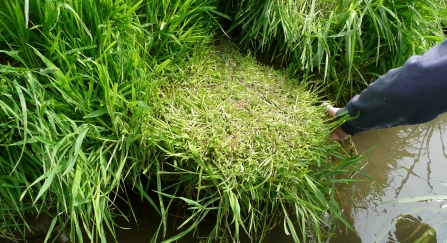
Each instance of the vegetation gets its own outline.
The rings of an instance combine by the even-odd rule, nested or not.
[[[257,65],[252,57],[243,57],[230,45],[224,43],[212,48],[205,48],[189,60],[193,65],[173,82],[166,83],[161,86],[159,110],[154,111],[145,135],[156,151],[161,150],[159,165],[163,166],[157,176],[162,176],[169,186],[158,191],[175,192],[170,195],[159,194],[168,197],[177,196],[190,206],[189,218],[184,222],[194,222],[180,236],[195,228],[206,215],[215,213],[217,220],[208,240],[214,242],[227,234],[226,229],[231,232],[230,236],[237,242],[241,234],[249,235],[256,242],[263,238],[271,227],[276,224],[278,215],[284,215],[285,228],[297,242],[299,236],[306,238],[306,229],[316,233],[317,237],[321,236],[320,226],[325,223],[322,217],[325,212],[341,220],[338,206],[334,198],[334,177],[346,166],[359,161],[352,157],[337,144],[327,140],[331,128],[323,124],[325,108],[311,105],[316,99],[315,94],[307,92],[304,84],[294,84],[281,72]],[[295,232],[294,224],[304,231]],[[335,160],[343,160],[342,164],[336,163]]]
[[[17,225],[24,219],[24,211],[31,210],[41,213],[52,210],[58,213],[59,224],[69,226],[73,242],[81,242],[83,228],[92,242],[105,241],[105,227],[113,232],[112,196],[122,189],[126,180],[135,183],[149,164],[149,152],[143,149],[146,145],[142,138],[145,114],[155,106],[157,82],[156,75],[161,73],[170,60],[182,61],[182,53],[187,53],[195,43],[210,37],[201,34],[211,32],[214,21],[210,14],[213,9],[209,2],[155,1],[145,4],[140,1],[76,1],[69,3],[65,1],[29,1],[29,11],[23,1],[7,0],[0,3],[0,36],[1,55],[0,90],[2,98],[0,102],[1,139],[0,184],[1,221],[8,222],[2,230],[5,237],[12,238],[11,231],[23,229]],[[185,14],[181,11],[189,12],[185,18],[174,18]]]
[[[114,218],[121,212],[114,208],[114,201],[132,189],[153,205],[162,217],[158,234],[153,236],[153,241],[162,239],[166,232],[169,208],[174,201],[188,205],[188,217],[176,236],[165,241],[175,241],[191,231],[209,214],[217,219],[208,241],[227,239],[238,241],[243,234],[258,242],[282,217],[286,232],[290,233],[295,241],[305,240],[307,231],[314,233],[318,242],[331,233],[322,230],[323,212],[342,222],[335,199],[335,175],[344,171],[346,166],[358,162],[358,156],[351,156],[337,143],[326,140],[336,123],[324,124],[323,108],[313,105],[321,99],[321,91],[330,91],[332,97],[355,91],[362,83],[338,81],[346,78],[351,80],[373,64],[384,70],[401,62],[409,55],[422,50],[441,38],[440,21],[436,14],[446,4],[442,1],[389,2],[385,1],[316,2],[263,1],[262,5],[249,1],[187,0],[139,1],[135,0],[71,1],[37,1],[5,0],[0,3],[0,118],[0,217],[0,238],[24,237],[28,227],[25,212],[55,215],[49,233],[58,225],[68,229],[73,242],[105,242],[105,231],[114,232]],[[285,73],[258,65],[251,56],[241,56],[235,46],[214,36],[232,29],[241,31],[241,46],[263,52],[273,51],[273,56],[288,64],[289,70],[308,70],[298,79],[286,78]],[[156,190],[158,198],[148,197],[148,190]],[[218,24],[233,21],[232,27]]]
[[[304,80],[309,79],[319,84],[330,92],[325,95],[343,103],[370,82],[390,69],[402,65],[405,60],[412,55],[421,53],[434,44],[444,39],[442,28],[446,2],[435,0],[358,0],[336,1],[314,0],[295,1],[273,0],[231,0],[224,3],[222,10],[234,19],[230,29],[236,32],[236,39],[246,48],[252,48],[262,55],[271,56],[272,61],[285,63],[291,75],[297,75]]]

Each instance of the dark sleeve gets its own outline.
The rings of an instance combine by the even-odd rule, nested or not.
[[[442,113],[447,112],[447,40],[434,47],[421,56],[413,56],[407,60],[405,64],[399,68],[393,69],[372,83],[358,95],[352,98],[344,109],[340,109],[337,113],[347,110],[349,116],[358,118],[347,121],[341,125],[342,130],[351,135],[374,129],[387,128],[402,125],[418,124],[432,120]]]

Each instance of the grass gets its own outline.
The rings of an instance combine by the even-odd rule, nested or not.
[[[316,235],[314,241],[321,242],[335,230],[321,228],[326,212],[338,223],[345,223],[334,199],[336,192],[334,182],[349,182],[335,179],[335,175],[346,171],[346,166],[356,164],[361,158],[350,154],[337,143],[326,140],[336,124],[325,124],[324,108],[313,105],[321,99],[322,92],[331,97],[347,97],[379,71],[401,63],[409,54],[420,52],[440,38],[438,10],[446,2],[424,1],[301,1],[227,1],[207,0],[139,1],[135,0],[73,1],[31,1],[7,0],[0,2],[0,151],[0,238],[25,238],[27,223],[25,212],[57,213],[50,227],[61,225],[69,230],[72,241],[106,242],[105,234],[116,227],[114,218],[121,213],[115,206],[115,199],[126,196],[131,190],[150,202],[162,218],[158,231],[151,240],[177,241],[190,232],[198,234],[197,225],[208,217],[217,218],[210,235],[202,235],[208,242],[225,240],[237,242],[247,235],[254,242],[262,241],[270,228],[279,224],[296,242],[305,241],[308,231]],[[233,28],[240,30],[242,47],[270,53],[289,66],[289,73],[303,74],[292,80],[283,72],[259,65],[251,55],[243,56],[235,46],[217,38],[227,26],[219,24],[229,20],[232,16]],[[177,236],[166,239],[169,211],[173,202],[187,205],[186,218]],[[157,197],[149,197],[148,189],[156,191]],[[350,82],[357,77],[363,77],[363,82]]]
[[[284,215],[283,222],[286,232],[290,233],[295,241],[306,238],[306,229],[316,233],[317,237],[323,235],[321,227],[323,223],[322,215],[326,212],[338,220],[342,220],[335,200],[334,175],[342,172],[345,166],[358,162],[358,158],[352,157],[336,143],[327,140],[332,127],[324,124],[324,108],[311,105],[319,99],[305,85],[285,78],[286,74],[257,64],[253,57],[242,57],[235,47],[225,42],[210,48],[204,48],[189,60],[191,66],[178,71],[181,75],[161,85],[159,109],[155,110],[146,130],[146,139],[151,142],[152,151],[160,151],[155,160],[160,168],[156,176],[162,211],[178,200],[188,204],[185,223],[180,228],[179,237],[196,228],[203,218],[211,214],[218,218],[210,235],[206,236],[208,242],[218,241],[229,233],[232,241],[239,242],[241,235],[249,235],[253,242],[260,242],[274,225],[279,224],[279,215]],[[162,222],[160,227],[166,230],[167,222]],[[301,232],[295,231],[294,225],[298,226]],[[162,199],[172,199],[167,203]]]
[[[16,232],[24,227],[30,228],[24,221],[24,212],[34,211],[40,214],[52,210],[56,211],[58,224],[68,226],[73,242],[82,242],[86,239],[93,242],[105,242],[105,229],[114,232],[113,213],[114,195],[123,191],[126,183],[135,183],[147,165],[148,152],[140,148],[144,146],[141,136],[145,113],[152,108],[157,82],[155,75],[163,72],[170,62],[174,62],[197,43],[208,38],[200,33],[212,33],[213,20],[202,17],[213,9],[206,1],[199,4],[178,1],[176,9],[170,6],[170,2],[114,1],[77,1],[69,3],[62,1],[32,1],[28,2],[9,0],[0,2],[0,43],[1,51],[0,82],[1,86],[0,116],[1,126],[0,189],[2,236],[7,238],[22,237],[25,231]],[[187,18],[174,20],[178,13],[187,9],[191,15]],[[163,27],[178,25],[175,32],[163,33]],[[166,9],[170,9],[171,17],[166,15]]]
[[[260,1],[245,0],[241,1],[227,1],[221,5],[221,10],[232,17],[233,21],[229,29],[235,31],[235,39],[240,42],[243,47],[254,50],[261,55],[267,55],[275,62],[283,63],[288,69],[289,74],[294,76],[298,75],[301,79],[319,83],[328,90],[326,94],[330,98],[343,103],[366,86],[370,82],[390,69],[401,65],[409,56],[422,53],[435,43],[444,39],[442,22],[445,5],[445,1],[425,1],[421,0],[405,1],[396,0],[390,1],[373,0],[323,1],[311,0],[299,1],[266,0]]]
[[[120,34],[118,26],[114,25],[116,19],[110,18],[100,26],[94,26],[94,18],[103,17],[95,13],[99,7],[92,3],[80,3],[73,5],[54,2],[36,2],[31,6],[30,23],[31,29],[25,29],[18,2],[8,1],[2,14],[3,47],[11,47],[7,54],[13,59],[12,64],[2,65],[2,79],[4,83],[1,97],[9,97],[1,102],[4,140],[1,145],[4,149],[1,169],[5,182],[14,186],[6,189],[2,197],[10,207],[6,207],[7,213],[23,218],[24,209],[32,210],[43,213],[52,209],[58,212],[61,225],[70,224],[72,241],[82,241],[82,227],[91,239],[104,239],[104,228],[113,229],[112,215],[108,206],[114,202],[107,195],[120,189],[127,172],[140,165],[136,162],[144,158],[144,153],[137,153],[139,145],[138,133],[140,124],[137,122],[146,109],[144,96],[136,96],[142,91],[148,77],[146,63],[140,61],[139,54],[131,45],[137,46],[137,37],[141,35],[136,27]],[[126,5],[120,8],[102,12],[105,16],[122,17],[121,21],[130,20],[136,16],[129,10],[134,6]],[[72,21],[59,21],[65,18]],[[15,33],[24,33],[20,37]],[[10,234],[14,229],[7,229]],[[28,37],[23,42],[22,37]]]

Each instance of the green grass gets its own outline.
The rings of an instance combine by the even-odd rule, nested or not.
[[[57,212],[52,225],[65,225],[73,242],[105,242],[106,231],[114,232],[116,216],[121,214],[114,204],[117,197],[124,197],[131,190],[150,202],[162,218],[158,231],[151,240],[177,241],[190,232],[199,233],[196,227],[208,217],[216,219],[212,232],[203,236],[208,241],[239,241],[248,234],[254,242],[261,241],[272,226],[279,225],[297,242],[305,240],[306,230],[313,232],[318,243],[335,231],[337,223],[345,223],[334,199],[336,193],[335,182],[349,182],[335,179],[336,175],[346,171],[346,166],[356,164],[361,158],[350,154],[337,143],[327,140],[336,123],[325,124],[324,108],[313,105],[321,99],[322,92],[331,97],[346,97],[364,83],[348,81],[356,77],[377,75],[371,65],[382,70],[398,64],[411,53],[421,51],[439,39],[437,11],[444,2],[424,1],[300,1],[256,1],[227,2],[212,0],[139,1],[135,0],[73,1],[33,1],[7,0],[0,3],[0,160],[0,238],[24,237],[26,224],[25,212]],[[258,64],[251,54],[242,56],[237,47],[225,41],[216,41],[226,27],[219,24],[228,20],[226,14],[233,17],[234,27],[241,31],[242,47],[268,52],[289,65],[289,73],[301,73],[300,78],[289,79],[285,73]],[[181,203],[187,207],[187,218],[174,237],[165,239],[172,203]],[[335,219],[335,225],[327,232],[320,227],[325,212]],[[146,190],[155,190],[159,197],[151,198]]]
[[[388,1],[376,0],[361,0],[339,1],[313,0],[295,1],[273,0],[254,1],[250,0],[227,1],[221,5],[221,10],[231,16],[233,21],[229,29],[233,31],[236,39],[246,49],[252,49],[261,55],[266,55],[271,58],[273,62],[283,63],[288,69],[289,74],[317,83],[328,90],[325,95],[335,100],[345,102],[357,92],[364,88],[367,84],[390,69],[401,65],[409,56],[422,53],[435,43],[444,39],[442,24],[446,3],[442,1],[420,0],[405,1],[397,0]]]
[[[42,213],[53,210],[58,213],[57,222],[70,228],[71,237],[74,242],[90,241],[95,242],[105,242],[105,228],[113,232],[113,195],[124,190],[124,186],[138,181],[142,171],[148,166],[149,151],[141,149],[145,144],[141,137],[146,113],[155,105],[154,96],[158,81],[155,77],[164,71],[170,62],[181,61],[182,55],[211,36],[201,33],[211,33],[215,27],[214,21],[210,14],[213,10],[212,1],[196,4],[192,2],[126,1],[29,1],[29,12],[24,1],[9,0],[0,2],[0,90],[1,94],[0,107],[1,134],[0,181],[0,218],[3,237],[14,237],[14,231],[20,230],[26,210]],[[191,15],[177,20],[178,14],[186,11]],[[169,32],[165,34],[163,26],[171,28]],[[82,236],[83,229],[87,233],[88,239]]]
[[[241,234],[251,236],[253,242],[260,242],[272,227],[280,222],[278,216],[283,215],[282,224],[297,242],[307,236],[305,230],[310,230],[320,237],[323,233],[320,227],[323,213],[327,212],[338,221],[340,217],[338,206],[334,199],[335,191],[334,185],[335,175],[342,172],[345,166],[358,162],[358,158],[352,157],[336,143],[327,140],[333,126],[324,124],[324,107],[312,106],[318,99],[304,84],[285,78],[286,74],[258,64],[253,57],[243,57],[234,46],[224,42],[212,48],[203,48],[189,62],[190,66],[177,71],[180,75],[161,86],[159,108],[153,111],[145,135],[147,140],[151,142],[152,151],[159,151],[155,160],[160,168],[156,176],[162,212],[176,201],[182,201],[188,205],[187,218],[180,229],[179,237],[190,231],[194,231],[203,218],[211,214],[218,219],[210,235],[206,236],[208,242],[217,241],[230,233],[232,240],[239,242]],[[161,222],[161,228],[166,230],[167,222]],[[293,225],[303,230],[297,233]],[[173,199],[168,203],[164,202],[166,198]]]
[[[2,97],[9,97],[1,101],[3,141],[0,146],[4,149],[1,166],[3,182],[13,187],[5,187],[2,199],[10,206],[5,208],[8,214],[18,214],[23,217],[23,208],[41,213],[52,209],[60,213],[59,222],[71,226],[71,238],[75,241],[82,241],[81,228],[85,229],[90,238],[104,241],[104,228],[113,229],[113,220],[109,205],[113,204],[110,194],[119,190],[129,171],[143,165],[137,162],[145,158],[145,153],[139,150],[139,121],[146,108],[147,98],[140,93],[147,90],[146,80],[150,77],[147,64],[141,60],[137,42],[142,36],[142,27],[136,24],[122,33],[116,21],[135,21],[136,17],[132,9],[137,3],[124,4],[117,9],[98,6],[93,3],[77,3],[70,5],[60,2],[34,2],[30,7],[30,29],[26,29],[19,6],[19,2],[9,1],[4,9],[0,23],[4,32],[2,46],[10,48],[7,53],[12,61],[6,65],[2,65],[2,78],[3,82]],[[97,17],[107,19],[99,25]],[[102,9],[101,14],[96,13],[98,8]]]

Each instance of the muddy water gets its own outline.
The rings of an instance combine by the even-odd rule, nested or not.
[[[427,124],[367,132],[354,137],[354,142],[359,153],[370,155],[363,170],[373,177],[373,181],[366,179],[362,176],[354,176],[354,178],[362,180],[343,187],[340,191],[340,202],[346,216],[357,232],[357,234],[342,229],[336,238],[331,239],[331,243],[359,243],[416,242],[447,242],[447,114]],[[374,150],[369,150],[372,146],[377,146]]]

